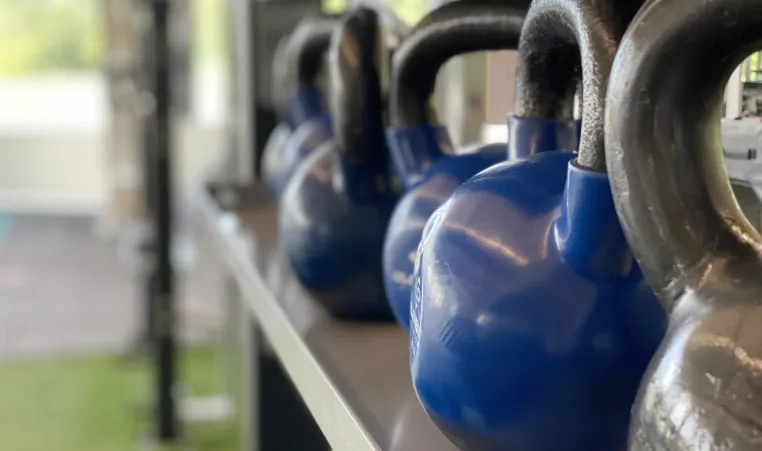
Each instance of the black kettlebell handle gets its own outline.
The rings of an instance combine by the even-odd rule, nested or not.
[[[309,18],[301,20],[292,33],[288,41],[286,53],[288,72],[294,76],[294,88],[310,89],[314,86],[322,64],[323,58],[329,48],[332,32],[338,23],[338,19],[327,17]]]
[[[527,118],[573,120],[574,95],[581,79],[581,97],[582,127],[577,164],[585,168],[598,171],[605,171],[604,139],[604,111],[608,79],[621,37],[643,1],[587,0],[534,0],[526,16],[519,46],[515,115]]]
[[[683,293],[700,290],[718,282],[732,288],[726,298],[741,290],[740,280],[760,280],[762,273],[759,256],[762,252],[762,239],[743,215],[733,195],[723,162],[720,119],[722,113],[724,90],[730,75],[746,56],[762,46],[762,5],[759,1],[737,0],[709,1],[671,0],[648,2],[627,33],[615,65],[607,101],[606,155],[612,188],[619,215],[629,243],[649,282],[669,312],[674,308],[674,303]]]
[[[330,111],[332,116],[334,136],[339,156],[348,162],[361,163],[369,163],[385,161],[387,152],[384,138],[383,111],[379,66],[381,61],[382,32],[379,14],[373,9],[361,5],[348,13],[333,34],[329,56],[330,88]]]
[[[419,24],[414,27],[394,54],[390,94],[390,122],[392,126],[401,127],[421,125],[431,121],[428,102],[433,92],[439,70],[452,57],[469,52],[512,49],[517,47],[523,21],[529,2],[528,0],[460,0],[443,6],[428,14]]]

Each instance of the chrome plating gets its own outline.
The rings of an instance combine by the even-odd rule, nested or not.
[[[631,248],[664,307],[671,313],[669,331],[643,380],[633,412],[629,444],[630,451],[762,450],[762,263],[762,238],[743,216],[733,196],[722,159],[720,121],[725,81],[746,55],[762,46],[762,2],[756,0],[674,0],[647,2],[623,39],[610,81],[606,117],[606,159],[616,206]]]

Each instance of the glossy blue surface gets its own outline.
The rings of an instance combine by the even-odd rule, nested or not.
[[[279,200],[287,182],[293,174],[297,166],[310,152],[330,138],[330,121],[326,112],[324,99],[320,90],[316,88],[302,89],[290,95],[286,116],[276,127],[270,135],[264,148],[262,160],[263,170],[263,178],[270,194],[275,200]]]
[[[263,178],[272,197],[278,201],[282,197],[284,189],[300,164],[316,149],[330,140],[332,136],[330,117],[326,114],[321,114],[303,122],[291,133],[287,135],[271,135],[270,140],[275,140],[277,136],[283,144],[270,146],[270,141],[263,155]]]
[[[390,320],[392,315],[384,294],[381,272],[381,253],[384,234],[398,194],[394,189],[384,135],[383,95],[381,85],[383,63],[389,56],[389,51],[382,39],[386,34],[377,10],[359,4],[346,14],[332,35],[328,61],[328,69],[331,98],[329,102],[333,137],[307,157],[298,167],[285,190],[280,209],[280,236],[282,248],[300,281],[332,316],[356,320]]]
[[[288,107],[288,120],[292,127],[297,127],[304,122],[322,114],[326,112],[325,102],[321,91],[315,87],[310,89],[302,89],[290,96]]]
[[[384,232],[397,198],[390,185],[388,171],[384,165],[352,165],[338,159],[332,140],[312,153],[297,170],[283,195],[283,204],[289,206],[280,210],[280,224],[282,245],[299,279],[332,314],[339,317],[357,319],[388,319],[391,315],[384,293],[381,277],[381,251]]]
[[[666,328],[666,318],[651,290],[646,285],[628,249],[615,212],[606,175],[574,167],[571,153],[548,152],[494,165],[461,185],[428,222],[417,258],[411,298],[411,368],[415,390],[426,411],[461,449],[499,451],[625,451],[630,409],[639,381]]]
[[[454,151],[447,129],[439,125],[424,124],[419,126],[403,128],[389,127],[386,131],[386,139],[395,169],[402,179],[407,189],[411,188],[419,182],[427,170],[438,160],[446,155],[452,155]]]
[[[409,330],[410,314],[410,294],[414,263],[414,256],[420,242],[425,223],[434,211],[464,182],[479,172],[497,163],[505,160],[508,155],[517,156],[559,149],[577,150],[579,122],[520,118],[513,116],[508,119],[509,141],[514,147],[507,149],[505,144],[491,144],[480,147],[475,153],[452,155],[452,146],[446,130],[442,126],[425,125],[403,129],[391,128],[387,130],[387,140],[397,171],[405,182],[408,191],[401,199],[392,216],[384,244],[383,265],[386,294],[398,322],[405,330]]]

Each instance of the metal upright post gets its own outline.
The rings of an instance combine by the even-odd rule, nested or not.
[[[172,241],[172,192],[171,159],[172,136],[170,67],[169,20],[170,0],[151,0],[152,12],[154,77],[153,82],[155,147],[150,159],[150,164],[153,168],[155,196],[154,201],[155,274],[154,311],[153,317],[155,380],[155,432],[157,441],[164,443],[174,442],[179,436],[176,407],[174,392],[176,376],[175,371],[175,339],[174,334],[175,318],[173,292]]]
[[[735,69],[728,81],[726,91],[726,98],[725,119],[734,119],[742,116],[743,110],[743,82],[741,66],[740,66]]]
[[[303,17],[320,15],[320,2],[316,0],[269,1],[264,0],[230,0],[231,31],[235,77],[233,102],[237,149],[237,180],[244,184],[251,184],[258,178],[262,153],[268,136],[276,124],[272,98],[271,64],[276,44]],[[258,326],[256,318],[242,315],[241,333],[243,378],[242,409],[244,425],[243,448],[247,451],[264,451],[288,449],[305,449],[321,451],[329,448],[321,432],[278,360],[268,348]],[[250,316],[249,308],[239,304],[240,312]]]
[[[153,6],[150,0],[136,0],[133,22],[136,29],[136,46],[138,50],[138,60],[134,69],[135,83],[138,89],[137,109],[141,124],[139,128],[141,148],[142,184],[144,211],[143,225],[138,249],[142,258],[141,272],[143,293],[143,328],[137,338],[136,347],[137,351],[151,349],[155,341],[154,327],[156,322],[154,318],[156,293],[156,239],[154,226],[156,219],[156,166],[154,162],[157,142],[156,131],[155,87],[156,81],[155,31],[153,21]]]
[[[236,171],[231,177],[238,183],[247,183],[254,179],[254,164],[252,160],[253,136],[254,123],[252,78],[254,73],[253,50],[253,39],[254,35],[252,21],[254,5],[252,0],[230,0],[229,4],[231,48],[231,55],[234,69],[231,102],[233,110],[231,117],[233,121],[234,141],[237,147],[232,168]]]

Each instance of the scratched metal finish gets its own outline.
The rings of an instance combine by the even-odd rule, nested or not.
[[[555,2],[545,2],[543,8],[532,8],[527,16],[519,45],[522,62],[517,69],[517,81],[515,114],[521,117],[532,118],[573,120],[573,109],[574,95],[579,85],[585,94],[580,105],[582,113],[582,129],[577,163],[585,168],[601,171],[605,170],[603,134],[603,115],[606,93],[606,81],[622,33],[642,2],[629,0],[617,2],[602,0],[581,2],[573,14],[565,14],[564,2],[559,0]],[[589,72],[582,76],[580,67]],[[580,66],[580,59],[586,62]]]
[[[743,215],[734,199],[722,159],[720,124],[724,85],[731,72],[752,50],[762,47],[762,2],[755,0],[673,0],[647,2],[623,39],[609,85],[606,116],[606,160],[617,209],[631,247],[648,280],[671,315],[670,328],[641,385],[630,430],[630,451],[762,450],[762,239]]]

